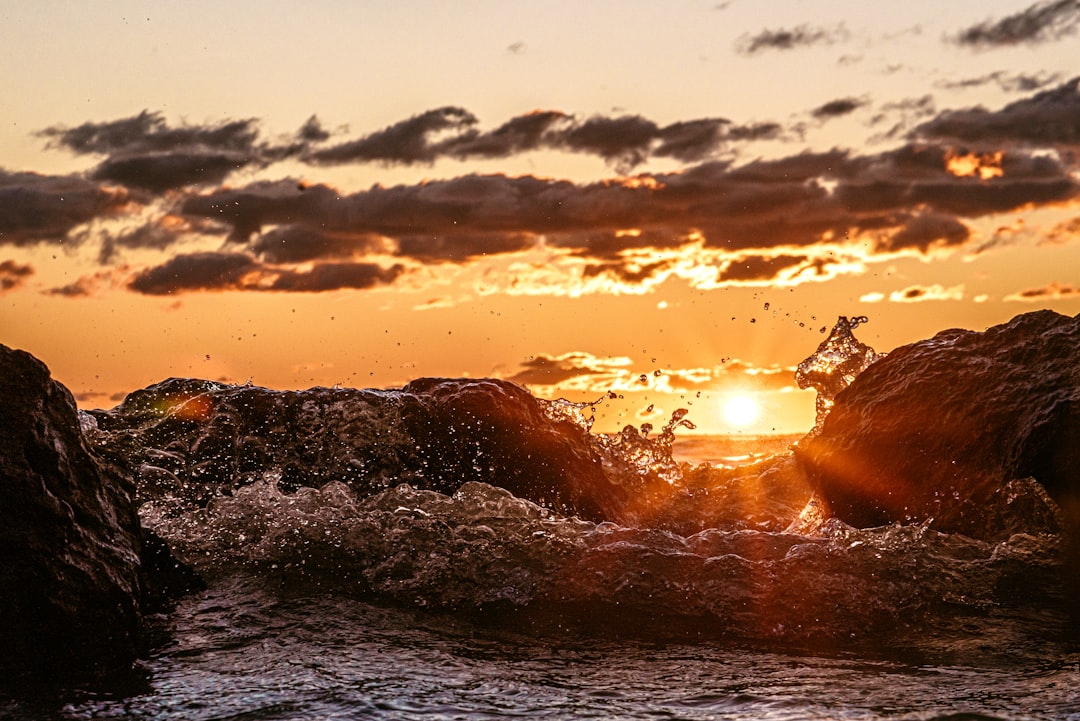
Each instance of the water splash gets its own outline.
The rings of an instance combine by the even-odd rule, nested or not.
[[[683,476],[681,466],[672,458],[672,450],[676,437],[676,430],[680,428],[695,429],[696,425],[686,417],[689,413],[689,409],[681,408],[674,411],[666,424],[657,435],[651,437],[654,427],[650,422],[642,423],[639,427],[628,423],[620,432],[613,434],[590,434],[589,438],[598,449],[606,464],[620,475],[628,471],[640,478],[658,478],[673,486],[680,483]],[[604,400],[615,398],[615,394],[610,392],[593,401],[577,402],[564,399],[546,400],[540,399],[541,407],[548,418],[554,421],[571,421],[588,433],[593,427],[598,407]]]
[[[868,322],[867,316],[844,317],[840,316],[828,337],[818,347],[814,353],[799,364],[795,376],[798,386],[803,389],[813,387],[817,392],[815,425],[809,435],[817,434],[833,405],[835,397],[853,381],[855,377],[877,360],[885,356],[854,337],[852,331],[859,326]]]

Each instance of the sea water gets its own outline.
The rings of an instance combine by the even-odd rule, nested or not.
[[[386,473],[407,449],[391,393],[373,393],[383,411],[343,420],[376,440],[361,449],[387,482],[351,484],[341,475],[312,487],[290,483],[273,463],[249,472],[242,483],[210,493],[172,483],[183,476],[155,465],[141,493],[140,519],[208,584],[151,620],[152,644],[134,671],[81,686],[25,686],[0,694],[0,719],[144,718],[149,719],[554,718],[671,719],[1080,719],[1080,642],[1074,601],[1064,596],[1060,511],[1034,479],[1010,479],[982,510],[996,533],[980,539],[937,531],[929,523],[856,528],[826,517],[802,523],[806,499],[785,439],[674,437],[685,420],[680,414],[656,437],[632,428],[596,441],[598,450],[634,481],[649,474],[673,490],[663,512],[642,524],[585,518],[515,495],[498,483],[498,470],[440,491],[419,486],[423,472],[395,479]],[[182,420],[179,431],[243,422],[235,407],[222,402],[220,412]],[[141,452],[124,430],[102,431],[86,416],[84,431],[99,444]],[[180,437],[165,433],[149,457],[157,465],[185,460]],[[302,420],[315,429],[331,414],[305,403]],[[578,419],[580,406],[556,403],[548,408],[562,419]],[[151,421],[175,411],[149,403]],[[259,415],[244,438],[269,425]],[[328,431],[328,442],[341,449],[342,434]],[[212,383],[203,404],[213,412]]]
[[[489,719],[513,717],[635,719],[1080,719],[1080,643],[1066,635],[1068,610],[1054,592],[1054,538],[1019,534],[995,544],[913,528],[854,529],[834,527],[826,539],[771,532],[713,530],[687,538],[559,518],[495,488],[476,487],[454,498],[400,489],[368,505],[334,488],[289,510],[289,498],[263,487],[177,526],[149,516],[160,529],[202,534],[184,550],[191,557],[212,548],[219,557],[201,566],[210,586],[156,619],[157,643],[135,674],[85,688],[39,688],[0,704],[1,719]],[[370,540],[350,520],[402,547],[366,550],[381,557],[379,568],[344,561]],[[267,547],[256,552],[235,542],[239,529],[262,534]],[[335,539],[325,533],[331,520],[341,532]]]

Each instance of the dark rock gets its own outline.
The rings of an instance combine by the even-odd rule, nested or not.
[[[415,380],[399,390],[316,388],[300,391],[278,391],[252,386],[232,386],[191,379],[172,379],[129,394],[122,404],[108,411],[92,411],[98,430],[91,436],[99,452],[137,471],[138,495],[142,499],[167,497],[202,504],[273,473],[283,493],[339,481],[365,496],[405,482],[421,489],[452,493],[467,482],[476,481],[504,487],[517,495],[565,513],[596,520],[627,520],[638,517],[638,501],[668,484],[649,472],[628,472],[627,463],[595,442],[584,426],[546,411],[542,402],[514,383],[489,379],[428,379]]]
[[[982,537],[1000,536],[1003,531],[986,508],[1012,479],[1034,477],[1069,515],[1080,519],[1080,365],[1080,316],[1070,318],[1046,310],[1023,315],[982,332],[954,329],[898,349],[869,366],[837,397],[819,432],[799,442],[796,451],[814,489],[831,514],[852,525],[864,528],[894,522],[928,522],[940,530]]]
[[[115,467],[101,461],[84,442],[74,400],[66,388],[51,379],[46,365],[24,352],[0,346],[0,499],[0,666],[0,673],[7,679],[24,675],[67,678],[111,671],[128,667],[139,651],[141,639],[140,602],[141,595],[139,522],[131,500],[132,486]]]

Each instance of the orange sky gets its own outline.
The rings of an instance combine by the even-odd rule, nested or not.
[[[419,376],[496,376],[526,384],[538,395],[579,400],[622,395],[604,406],[603,431],[646,420],[660,426],[680,406],[701,432],[799,432],[813,424],[813,393],[794,388],[793,367],[814,349],[839,314],[870,316],[856,334],[881,352],[955,326],[979,329],[1038,307],[1080,313],[1080,91],[1076,79],[1079,6],[1063,2],[906,3],[886,8],[832,1],[761,3],[723,3],[390,3],[343,9],[339,3],[111,4],[107,10],[0,2],[0,96],[14,100],[0,131],[0,342],[33,352],[89,407],[112,406],[127,392],[176,374],[294,389],[314,385],[397,386]],[[720,411],[736,393],[755,397],[761,410],[754,424],[736,429]]]

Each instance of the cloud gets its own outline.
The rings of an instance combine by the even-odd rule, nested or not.
[[[253,162],[252,158],[236,154],[185,152],[161,153],[111,158],[100,164],[91,175],[91,179],[115,183],[156,193],[191,185],[218,185],[232,172]]]
[[[608,278],[645,287],[677,271],[681,249],[694,245],[719,259],[709,282],[750,282],[780,277],[803,280],[828,278],[828,261],[814,248],[869,242],[876,254],[919,253],[962,245],[970,240],[968,220],[1028,206],[1063,203],[1080,195],[1077,182],[1056,158],[1015,149],[981,160],[995,172],[963,172],[952,148],[920,143],[865,157],[841,151],[810,153],[737,165],[727,162],[706,162],[677,172],[646,174],[581,184],[532,176],[471,175],[386,188],[378,186],[346,195],[323,185],[302,186],[294,181],[264,182],[187,197],[179,210],[191,221],[225,223],[231,242],[244,243],[260,232],[250,250],[267,262],[296,262],[376,253],[427,262],[468,262],[490,255],[522,252],[543,245],[587,261],[582,280]]]
[[[534,247],[538,241],[537,235],[529,232],[506,232],[496,231],[476,233],[463,232],[426,235],[404,235],[397,239],[396,255],[429,262],[452,262],[461,263],[484,256],[492,256],[518,252]]]
[[[711,368],[666,369],[636,367],[631,359],[626,357],[599,357],[583,352],[573,352],[560,355],[537,355],[520,364],[520,369],[508,379],[529,386],[536,394],[554,396],[571,391],[593,393],[599,396],[611,392],[637,392],[651,390],[670,393],[690,392],[727,389],[734,385],[753,390],[778,390],[794,387],[794,369],[776,366],[760,367],[735,359],[729,359],[724,363]]]
[[[191,290],[236,289],[241,287],[244,276],[257,271],[259,267],[256,260],[246,254],[205,252],[174,256],[163,264],[140,271],[130,282],[129,287],[140,293],[158,295]]]
[[[29,265],[20,264],[12,260],[6,260],[0,263],[0,294],[13,290],[23,284],[34,272],[33,268]]]
[[[1080,287],[1069,284],[1065,284],[1057,282],[1052,282],[1044,286],[1023,290],[1005,297],[1004,301],[1038,302],[1042,302],[1051,300],[1080,298]]]
[[[555,356],[541,354],[533,357],[520,364],[521,369],[508,379],[514,382],[531,386],[558,387],[568,390],[577,390],[601,393],[606,392],[616,386],[623,386],[631,376],[631,360],[626,357],[598,357],[582,352],[573,352]]]
[[[332,258],[349,258],[371,252],[386,252],[388,240],[376,234],[357,234],[326,232],[309,226],[299,225],[286,225],[276,227],[258,237],[251,245],[251,249],[261,260],[272,263],[295,263]]]
[[[669,157],[686,162],[696,162],[712,157],[730,143],[784,138],[784,129],[777,123],[763,122],[740,125],[723,118],[704,118],[678,122],[662,127],[650,119],[637,115],[606,116],[596,115],[584,119],[556,110],[537,110],[512,118],[493,130],[481,132],[478,119],[463,108],[445,107],[425,112],[360,139],[313,150],[303,157],[307,162],[324,165],[363,162],[381,162],[389,164],[432,163],[439,159],[501,158],[542,149],[597,156],[625,171],[642,163],[651,157]]]
[[[952,246],[962,244],[968,240],[971,234],[970,229],[962,222],[953,216],[937,213],[922,213],[913,217],[896,232],[879,242],[879,249],[891,251],[914,248],[924,250],[937,245]]]
[[[572,118],[563,112],[537,110],[511,119],[494,130],[482,133],[477,131],[472,131],[442,143],[438,149],[439,153],[462,160],[474,157],[487,158],[501,158],[538,149],[554,142],[551,135],[556,128],[572,125]]]
[[[830,45],[848,38],[847,30],[842,25],[831,28],[813,27],[805,24],[789,29],[763,30],[755,36],[743,35],[736,43],[736,51],[745,55],[753,55],[770,50],[787,50],[818,45]]]
[[[1051,229],[1044,237],[1045,242],[1051,244],[1062,244],[1075,241],[1080,239],[1080,216],[1078,216],[1058,224]]]
[[[931,285],[913,285],[900,290],[894,290],[889,295],[889,300],[895,303],[917,303],[926,300],[963,300],[963,285],[957,285],[947,288],[938,283]]]
[[[390,163],[402,163],[433,162],[442,152],[441,145],[447,141],[441,139],[442,134],[461,135],[472,128],[479,122],[473,114],[460,107],[446,106],[416,115],[359,139],[311,152],[306,158],[310,162],[321,164],[380,161]]]
[[[734,282],[767,281],[775,279],[781,271],[804,264],[809,259],[805,256],[783,255],[772,256],[752,255],[747,255],[732,261],[723,270],[718,279],[723,282]]]
[[[851,97],[834,99],[818,107],[811,111],[811,116],[820,120],[825,120],[850,114],[851,113],[867,104],[867,100]]]
[[[127,205],[129,198],[124,190],[104,188],[95,183],[73,176],[51,176],[25,172],[13,173],[0,169],[0,244],[24,246],[42,242],[62,242],[72,229],[93,219],[117,214]]]
[[[260,140],[257,119],[246,119],[196,125],[170,126],[161,113],[145,110],[137,115],[107,122],[87,122],[73,128],[54,126],[38,131],[37,136],[48,139],[50,147],[61,148],[80,155],[89,154],[108,156],[91,174],[91,178],[156,193],[192,185],[209,185],[221,183],[232,171],[252,165],[264,166],[298,154],[329,136],[315,116],[311,116],[287,144],[274,144]]]
[[[997,20],[989,20],[970,26],[952,38],[955,43],[977,48],[983,48],[1024,44],[1035,44],[1052,41],[1074,34],[1080,21],[1080,0],[1051,0],[1032,5],[1019,12]]]
[[[1002,71],[997,71],[982,76],[938,83],[939,87],[951,90],[972,88],[994,83],[1002,90],[1008,92],[1032,92],[1040,89],[1052,83],[1061,83],[1061,77],[1060,73],[1038,73],[1034,74],[1016,73],[1009,73]]]
[[[739,162],[725,149],[737,133],[775,133],[768,126],[738,126],[722,118],[702,118],[661,126],[640,116],[578,118],[554,111],[528,112],[486,132],[460,107],[415,117],[363,138],[370,158],[393,146],[393,157],[434,157],[432,153],[475,155],[523,152],[530,148],[571,147],[621,162],[662,155],[682,161],[678,170],[617,176],[594,182],[478,173],[351,192],[289,178],[198,190],[188,182],[154,203],[137,203],[128,191],[83,178],[0,172],[0,244],[18,245],[65,240],[74,245],[100,240],[100,261],[112,263],[123,249],[169,252],[181,240],[187,252],[134,272],[128,287],[137,292],[162,293],[218,289],[304,291],[336,287],[367,288],[394,282],[419,265],[475,266],[499,256],[498,271],[474,273],[476,293],[644,293],[674,276],[698,288],[761,283],[798,284],[865,272],[868,263],[904,255],[928,255],[970,246],[976,221],[1008,211],[1064,205],[1080,198],[1080,181],[1065,143],[1080,134],[1066,122],[1075,117],[1077,83],[1073,81],[992,110],[946,111],[923,123],[908,143],[886,151],[861,154],[838,149]],[[133,147],[160,154],[161,137],[180,131],[225,146],[247,143],[260,154],[263,143],[233,127],[208,136],[211,127],[171,128],[158,119],[142,116],[60,137],[73,147],[125,152]],[[1041,118],[1057,144],[1050,148],[1021,141]],[[293,140],[318,144],[327,135],[313,115]],[[823,117],[844,114],[857,101],[842,98],[820,106]],[[161,173],[179,180],[178,170]],[[919,113],[933,107],[919,102]]]
[[[1029,146],[1080,149],[1080,76],[1055,87],[1009,104],[996,112],[979,107],[944,112],[915,128],[911,133],[912,137],[924,140],[966,143],[998,147],[1021,144]]]
[[[142,294],[159,295],[190,291],[223,290],[316,292],[343,289],[363,289],[392,282],[405,270],[401,264],[386,268],[370,263],[329,262],[314,265],[309,269],[303,270],[265,265],[248,255],[240,253],[204,252],[176,256],[160,265],[142,270],[129,281],[129,288]]]
[[[53,126],[37,132],[39,136],[49,139],[51,143],[79,154],[102,154],[109,155],[120,153],[167,151],[179,148],[198,147],[244,152],[253,150],[258,137],[255,119],[237,120],[203,126],[170,127],[160,113],[145,110],[136,116],[99,123],[88,122],[74,128]]]

